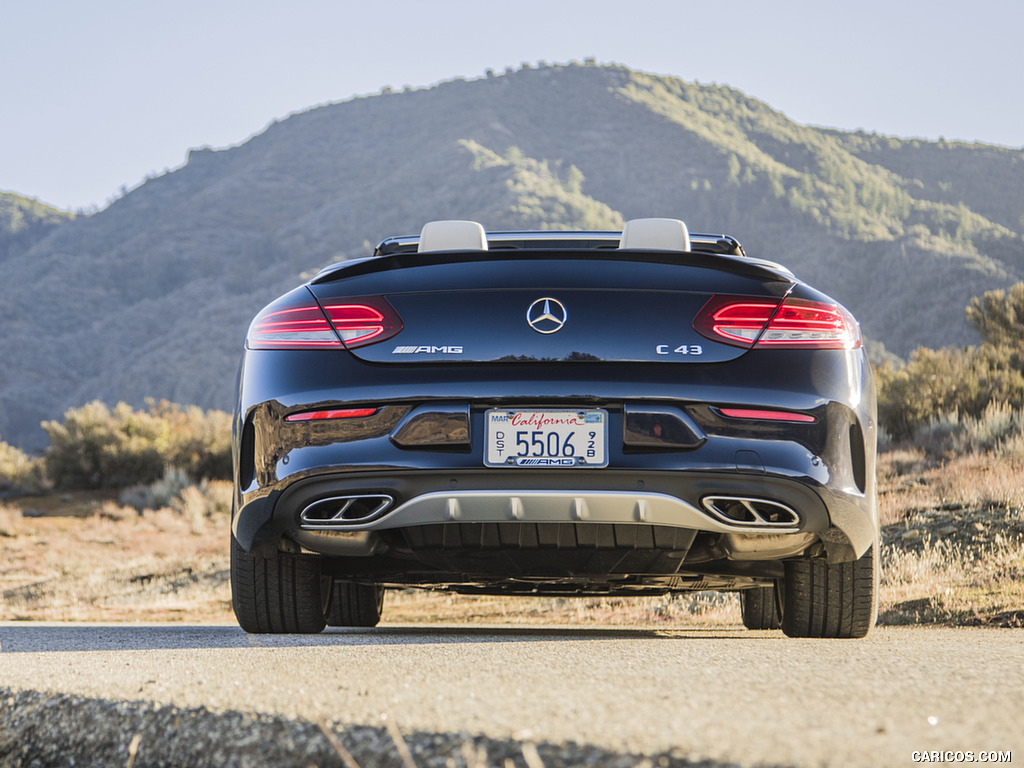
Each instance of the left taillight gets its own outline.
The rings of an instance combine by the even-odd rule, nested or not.
[[[341,347],[354,348],[383,341],[394,336],[402,330],[402,322],[394,308],[382,297],[363,297],[325,302],[321,305],[311,294],[288,294],[267,307],[251,322],[246,342],[248,349],[307,349]]]
[[[714,296],[700,311],[693,324],[694,329],[707,338],[740,347],[827,349],[858,349],[862,342],[858,323],[848,311],[838,305],[787,297],[781,304],[778,300],[735,296]]]
[[[375,407],[368,407],[364,408],[342,409],[333,409],[301,412],[285,416],[285,422],[298,422],[321,421],[356,419],[364,418],[375,415],[379,409]]]

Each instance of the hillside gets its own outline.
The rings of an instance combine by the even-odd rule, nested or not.
[[[76,215],[49,206],[39,201],[9,192],[0,192],[0,265],[4,262],[8,256],[16,252],[22,252],[33,246],[55,228],[73,219]]]
[[[631,72],[623,67],[567,66],[537,68],[321,106],[277,122],[244,144],[227,150],[194,149],[184,167],[147,182],[96,215],[76,219],[6,253],[0,303],[5,331],[0,340],[0,437],[28,449],[42,446],[39,421],[94,398],[139,404],[148,396],[229,409],[240,347],[248,321],[263,303],[326,263],[362,255],[384,235],[417,232],[425,220],[450,217],[479,219],[486,227],[618,227],[625,218],[657,215],[683,217],[696,231],[724,231],[738,237],[752,255],[776,259],[849,306],[861,320],[867,335],[902,356],[918,345],[967,344],[975,340],[962,315],[971,296],[1024,279],[1024,152],[987,146],[920,142],[805,127],[736,90]]]

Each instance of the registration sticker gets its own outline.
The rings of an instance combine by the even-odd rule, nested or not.
[[[607,466],[607,412],[602,410],[568,409],[536,410],[493,409],[485,413],[486,433],[485,465],[494,467],[565,468],[594,468]]]

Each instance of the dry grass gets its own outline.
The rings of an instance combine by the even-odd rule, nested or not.
[[[24,516],[21,509],[8,505],[0,507],[3,557],[0,561],[0,620],[116,621],[152,621],[179,620],[193,622],[230,620],[230,592],[224,543],[228,522],[227,514],[204,518],[201,522],[168,508],[140,513],[111,501],[93,501],[93,513],[86,516]]]
[[[0,591],[0,620],[233,622],[228,581],[226,486],[213,484],[204,488],[190,487],[157,510],[120,504],[111,494],[94,493],[32,498],[0,505]],[[883,576],[879,613],[884,623],[993,624],[1018,627],[1024,623],[1024,461],[1019,453],[998,457],[977,453],[941,461],[912,448],[884,452],[879,467]],[[415,591],[391,591],[386,598],[385,618],[388,623],[431,623],[442,622],[627,626],[722,626],[740,623],[739,604],[735,595],[708,593],[651,598],[520,598],[474,597]]]
[[[883,526],[902,522],[917,513],[933,511],[961,511],[998,509],[1019,510],[1024,506],[1024,453],[998,458],[990,454],[973,453],[941,462],[928,458],[921,449],[901,449],[881,454],[878,473],[880,518]]]
[[[639,626],[647,627],[676,626],[706,627],[740,624],[739,602],[736,595],[707,592],[676,596],[624,598],[590,597],[552,598],[473,596],[407,590],[386,593],[385,618],[388,622],[405,623],[426,623],[449,622],[514,625],[540,625]]]
[[[886,550],[884,577],[881,598],[883,621],[890,624],[936,623],[966,625],[1024,626],[1024,555],[1021,538],[1009,540],[999,535],[991,542],[977,548],[946,539],[926,540],[920,549],[907,549],[891,546]]]
[[[903,449],[882,454],[879,468],[880,516],[883,526],[881,621],[892,624],[917,623],[1024,625],[1024,456],[1021,452],[973,453],[940,461],[928,458],[923,450]]]

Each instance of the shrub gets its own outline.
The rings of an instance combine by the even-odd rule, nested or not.
[[[31,457],[15,447],[0,440],[0,495],[9,495],[27,493],[38,493],[46,488],[44,464],[40,458]]]
[[[972,300],[965,311],[966,318],[982,337],[982,345],[967,348],[917,349],[905,366],[888,362],[874,368],[878,390],[878,414],[880,426],[892,438],[899,440],[913,439],[920,429],[928,426],[932,441],[939,432],[957,430],[961,420],[980,419],[984,422],[1010,419],[1009,411],[1001,415],[986,411],[994,404],[1011,410],[1024,408],[1024,283],[1016,283],[1008,291],[994,290]]]
[[[933,349],[918,348],[905,366],[899,367],[887,363],[874,370],[878,391],[878,416],[881,427],[892,437],[898,440],[912,439],[922,427],[955,411],[962,418],[980,418],[990,403],[1001,403],[1013,408],[1024,408],[1024,353],[1012,347],[996,346],[987,343],[976,347]]]
[[[133,507],[140,513],[147,509],[155,510],[171,506],[174,500],[187,488],[191,485],[191,480],[184,471],[174,467],[167,467],[162,477],[148,484],[135,485],[125,489],[119,496],[119,501],[124,505]]]
[[[197,407],[184,407],[165,401],[149,401],[147,411],[137,411],[125,403],[118,403],[112,410],[97,400],[78,408],[72,408],[65,413],[63,422],[48,421],[41,424],[51,440],[45,455],[46,474],[56,486],[64,489],[123,488],[128,486],[149,484],[164,476],[166,467],[176,467],[195,481],[205,477],[227,479],[231,473],[230,440],[230,415],[219,411],[203,411]]]
[[[222,480],[203,480],[197,484],[192,483],[184,472],[175,468],[168,468],[162,478],[148,485],[137,485],[126,489],[118,496],[121,504],[135,509],[140,515],[148,511],[168,509],[188,520],[192,533],[202,534],[209,518],[229,516],[232,503],[233,488],[230,482]]]
[[[163,470],[164,462],[161,449],[167,444],[167,431],[164,424],[148,414],[135,411],[125,403],[119,403],[112,412],[103,402],[94,401],[76,409],[70,409],[65,413],[64,422],[47,421],[42,424],[51,441],[45,455],[47,474],[59,489],[123,487],[135,483],[148,483],[159,477]]]
[[[164,454],[165,464],[181,469],[194,479],[230,479],[232,472],[231,447],[231,414],[216,410],[204,411],[196,406],[183,406],[163,400],[157,403],[148,400],[149,413],[167,424],[167,444]]]
[[[225,481],[210,481],[204,480],[198,485],[191,485],[181,491],[177,498],[172,501],[171,508],[189,521],[192,533],[201,534],[204,530],[207,519],[229,514],[231,506],[232,485]]]
[[[1008,291],[999,289],[986,292],[982,297],[973,298],[965,311],[967,320],[987,342],[995,345],[1024,349],[1024,282],[1014,284]]]
[[[980,416],[964,416],[957,412],[947,413],[923,426],[916,436],[915,443],[933,457],[950,458],[972,454],[994,453],[998,456],[1018,455],[1024,435],[1024,409],[1015,408],[1004,402],[990,402]]]

